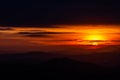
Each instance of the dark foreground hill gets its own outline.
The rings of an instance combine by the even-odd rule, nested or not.
[[[26,54],[12,54],[0,55],[0,72],[34,72],[34,73],[38,72],[39,74],[51,76],[60,76],[58,75],[65,76],[104,76],[119,75],[120,71],[120,67],[112,68],[102,67],[102,66],[91,63],[86,62],[82,62],[75,60],[60,56],[61,55],[57,56],[52,54],[34,52]]]

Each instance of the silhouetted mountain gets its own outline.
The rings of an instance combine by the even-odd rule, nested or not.
[[[103,67],[101,67],[98,65],[90,63],[85,62],[81,62],[67,58],[54,58],[56,59],[52,59],[48,61],[43,63],[45,70],[48,70],[49,72],[56,73],[61,73],[65,75],[67,74],[72,75],[79,73],[77,74],[81,75],[98,75],[98,73],[101,73],[101,70],[104,70]]]
[[[103,67],[102,66],[87,62],[81,61],[83,62],[81,62],[77,60],[65,57],[63,57],[59,55],[57,56],[56,54],[40,52],[29,52],[31,53],[17,54],[1,54],[0,57],[0,72],[38,72],[43,75],[56,76],[60,76],[58,75],[65,76],[99,76],[103,75],[101,76],[106,76],[110,75],[119,74],[120,72],[120,67],[115,68],[111,68]]]
[[[38,62],[50,59],[55,57],[57,56],[51,53],[39,52],[34,52],[36,51],[33,52],[23,53],[9,54],[0,54],[0,63],[1,63],[4,62],[2,63],[9,62],[11,61],[12,62],[20,62],[24,63],[33,62]]]
[[[91,63],[84,62],[80,62],[72,59],[66,58],[56,58],[52,59],[44,63],[45,65],[51,67],[49,66],[54,67],[58,67],[71,68],[84,68],[89,69],[93,67],[95,68],[93,69],[98,68],[99,68],[99,66]]]
[[[71,57],[73,59],[81,61],[94,63],[97,64],[104,66],[111,67],[116,67],[120,66],[120,51],[116,50],[118,51],[111,52],[108,52],[104,53],[106,52],[102,53],[92,53],[85,55],[78,55],[68,56]]]

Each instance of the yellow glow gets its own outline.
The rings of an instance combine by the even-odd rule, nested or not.
[[[100,40],[106,40],[104,35],[92,34],[91,35],[87,35],[84,40],[91,40],[95,41]]]
[[[30,42],[33,43],[33,42],[38,44],[49,45],[47,44],[54,45],[62,45],[60,44],[72,45],[76,44],[83,45],[107,45],[120,44],[119,39],[120,41],[120,25],[52,25],[57,27],[41,27],[43,26],[37,27],[24,27],[26,28],[20,27],[14,27],[14,29],[12,30],[1,30],[0,32],[5,33],[4,35],[0,35],[0,37],[5,38],[9,38],[22,39]],[[43,34],[41,35],[46,35],[51,37],[41,37],[43,36],[37,37],[27,37],[23,34],[17,34],[20,32],[39,32],[37,33],[42,32],[56,32],[60,33],[58,32],[62,33],[60,34],[55,33],[57,34]],[[37,35],[35,34],[34,34],[32,35]]]
[[[91,45],[95,46],[100,45],[104,45],[108,43],[109,41],[109,39],[106,35],[106,34],[99,33],[101,34],[96,33],[93,33],[89,34],[84,34],[82,38],[81,37],[82,41],[78,40],[79,43],[77,44],[86,45]]]
[[[92,45],[97,46],[99,44],[97,42],[93,42]]]

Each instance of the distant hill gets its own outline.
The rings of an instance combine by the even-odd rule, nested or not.
[[[55,57],[57,56],[51,53],[47,53],[43,52],[32,51],[34,52],[23,53],[9,54],[0,54],[0,62],[2,63],[3,61],[3,63],[11,61],[14,62],[25,62],[23,63],[28,62],[37,62],[47,60]]]
[[[95,64],[90,61],[91,62],[87,61],[93,59],[91,60],[100,59],[102,57],[104,57],[106,60],[105,55],[107,56],[107,54],[96,54],[96,55],[94,54],[90,56],[91,55],[77,56],[66,56],[58,55],[50,53],[38,52],[28,52],[30,53],[26,53],[10,54],[1,54],[0,57],[0,72],[38,72],[43,74],[44,75],[49,75],[53,76],[54,75],[58,76],[59,74],[62,75],[67,76],[65,75],[74,76],[72,75],[79,76],[90,76],[107,75],[113,75],[118,73],[116,72],[120,73],[120,68],[118,65],[116,68],[102,67],[101,65]],[[85,58],[86,60],[81,60]],[[95,59],[94,58],[92,59],[92,57],[95,57]],[[110,53],[112,54],[111,56],[114,54]]]
[[[104,66],[110,67],[111,65],[111,67],[120,66],[120,51],[118,50],[113,52],[100,53],[96,53],[84,55],[73,55],[68,57],[72,57],[70,58],[81,61],[89,62],[97,64]]]

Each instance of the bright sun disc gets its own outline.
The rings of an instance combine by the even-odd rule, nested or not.
[[[91,45],[95,46],[103,44],[105,44],[106,40],[107,40],[105,35],[99,34],[86,34],[85,37],[84,37],[82,42],[80,42],[80,44],[85,45]]]
[[[97,41],[98,40],[105,40],[105,37],[102,35],[89,35],[85,37],[85,40]]]
[[[97,46],[99,44],[97,42],[93,42],[92,45]]]

